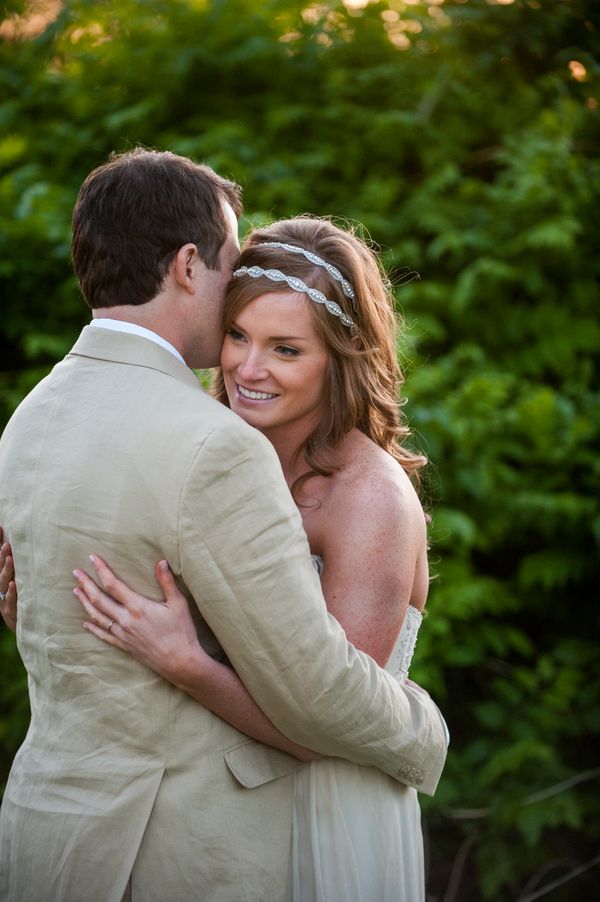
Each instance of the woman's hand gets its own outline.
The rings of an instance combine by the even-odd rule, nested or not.
[[[14,632],[16,631],[17,617],[17,593],[15,580],[14,565],[10,543],[3,543],[3,531],[0,526],[0,614],[8,628]]]
[[[197,674],[199,659],[207,656],[200,644],[185,596],[180,592],[167,562],[161,560],[156,567],[156,578],[164,594],[164,599],[156,601],[135,592],[119,579],[102,559],[92,554],[90,558],[103,589],[82,570],[72,571],[79,585],[73,591],[89,616],[83,627],[103,641],[125,651],[175,685],[185,683],[191,671]]]

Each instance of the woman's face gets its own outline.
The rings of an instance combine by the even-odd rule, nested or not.
[[[261,295],[240,311],[226,333],[221,358],[224,381],[231,409],[246,421],[269,437],[275,438],[281,430],[292,432],[300,444],[317,424],[323,402],[323,391],[328,367],[329,355],[314,327],[310,307],[311,301],[293,290]]]

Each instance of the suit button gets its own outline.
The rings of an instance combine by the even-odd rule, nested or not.
[[[421,770],[411,766],[405,765],[399,769],[398,774],[399,777],[408,782],[417,785],[423,784],[424,778],[424,772]]]

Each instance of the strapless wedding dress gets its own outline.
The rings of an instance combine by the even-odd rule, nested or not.
[[[290,902],[423,902],[425,897],[423,845],[420,812],[416,790],[399,783],[379,770],[335,758],[326,758],[311,762],[296,772],[289,898]],[[422,617],[416,608],[409,606],[401,632],[386,668],[399,681],[406,679]],[[313,555],[315,566],[321,571],[322,560]]]

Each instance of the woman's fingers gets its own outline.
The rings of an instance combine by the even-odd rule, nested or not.
[[[16,584],[14,580],[14,565],[10,543],[3,543],[0,548],[0,614],[9,629],[14,632],[16,631],[17,613],[17,595]],[[2,530],[0,527],[0,542],[3,536]]]
[[[97,585],[85,571],[78,570],[74,570],[73,574],[78,583],[79,592],[74,590],[76,596],[84,606],[87,612],[92,616],[94,612],[99,612],[105,616],[107,624],[110,620],[116,621],[123,617],[125,610],[124,606],[112,598]],[[83,599],[84,597],[87,603],[85,605]]]
[[[185,676],[201,651],[195,626],[186,598],[178,589],[173,575],[166,561],[160,561],[156,567],[156,576],[165,596],[159,601],[137,593],[116,577],[102,559],[95,556],[91,559],[105,591],[84,570],[73,571],[79,585],[73,591],[85,611],[88,618],[84,624],[86,630],[106,643],[128,652],[137,660],[176,684]]]
[[[3,543],[0,548],[0,593],[4,594],[7,592],[10,582],[14,580],[15,576],[14,569],[14,565],[10,543]]]
[[[86,613],[92,622],[102,628],[108,630],[110,625],[112,630],[112,624],[116,624],[116,620],[109,615],[103,612],[100,608],[95,606],[86,593],[81,588],[77,587],[73,589],[73,593],[80,602]]]
[[[7,626],[11,631],[16,632],[17,618],[17,594],[15,581],[10,581],[4,594],[4,600],[0,602],[0,614]]]
[[[90,559],[101,583],[106,592],[114,599],[129,609],[135,606],[136,601],[139,596],[117,577],[105,561],[96,555],[90,555]]]
[[[99,610],[90,600],[87,594],[81,588],[77,587],[73,589],[73,593],[80,602],[90,619],[83,623],[83,628],[101,639],[106,643],[117,647],[124,648],[120,638],[116,635],[116,631],[120,629],[116,619],[109,617]]]
[[[183,600],[187,604],[185,598],[176,585],[175,578],[166,559],[162,560],[157,563],[155,570],[157,580],[164,594],[166,602],[172,604]]]
[[[144,611],[147,617],[148,604],[154,608],[155,602],[140,595],[132,590],[123,582],[117,578],[113,572],[103,560],[95,556],[89,556],[106,590],[102,589],[84,570],[74,570],[73,574],[79,584],[73,591],[89,617],[93,628],[89,630],[107,641],[97,630],[111,633],[118,641],[108,643],[124,648],[124,642],[128,633],[132,631],[135,623],[144,619]],[[186,600],[178,590],[168,565],[165,561],[166,569],[160,568],[161,576],[174,604],[180,599]]]
[[[111,645],[118,648],[124,648],[122,643],[112,630],[108,631],[102,628],[92,621],[87,621],[83,623],[83,628],[97,637],[107,644]]]

